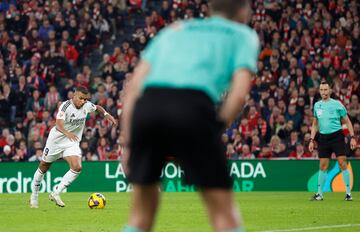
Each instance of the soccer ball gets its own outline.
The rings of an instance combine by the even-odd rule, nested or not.
[[[106,205],[106,200],[103,194],[99,193],[95,193],[91,194],[88,200],[88,205],[90,209],[103,209]]]

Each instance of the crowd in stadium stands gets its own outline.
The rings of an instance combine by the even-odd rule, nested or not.
[[[0,161],[33,161],[40,160],[49,130],[55,125],[55,115],[61,101],[72,97],[74,87],[80,85],[88,87],[93,92],[91,102],[101,105],[113,115],[121,116],[123,84],[129,79],[142,51],[148,42],[164,27],[178,20],[196,18],[205,18],[209,16],[208,2],[201,0],[147,0],[111,0],[52,0],[1,1],[0,6]],[[250,24],[258,33],[262,47],[259,58],[258,71],[254,78],[250,97],[243,113],[221,136],[228,159],[280,158],[285,159],[314,159],[319,154],[308,152],[313,105],[319,98],[317,91],[321,80],[326,80],[333,84],[334,97],[340,100],[346,107],[356,135],[360,135],[360,29],[359,3],[355,0],[290,0],[286,1],[268,0],[253,1],[253,16]],[[80,144],[84,160],[117,160],[121,158],[123,146],[119,128],[112,127],[93,112],[87,121],[83,138]],[[93,50],[102,48],[104,43],[113,41],[124,28],[124,22],[131,19],[133,15],[142,16],[144,23],[137,25],[131,33],[131,39],[125,40],[115,48],[111,54],[104,54],[95,75],[87,60]],[[349,150],[347,156],[360,159],[360,147],[353,151]],[[344,134],[349,132],[344,127]]]

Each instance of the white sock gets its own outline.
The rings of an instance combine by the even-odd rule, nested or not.
[[[44,176],[44,175],[40,169],[38,168],[34,174],[32,184],[31,182],[31,186],[32,194],[34,195],[38,195],[39,189],[40,189],[41,181],[43,180]]]
[[[76,172],[71,169],[63,176],[63,177],[61,181],[57,187],[54,192],[55,194],[59,194],[66,188],[79,176],[80,172]]]

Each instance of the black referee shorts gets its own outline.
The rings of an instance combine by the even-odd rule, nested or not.
[[[331,158],[331,154],[334,152],[338,158],[338,156],[346,156],[346,147],[344,135],[341,129],[339,131],[329,134],[319,134],[318,141],[318,146],[319,158]]]
[[[232,182],[228,171],[226,158],[221,141],[221,137],[223,125],[218,119],[213,102],[207,95],[200,91],[184,89],[156,88],[147,88],[135,104],[131,125],[130,150],[129,166],[130,172],[128,178],[130,182],[141,184],[151,184],[159,181],[159,178],[167,156],[174,156],[181,166],[184,171],[185,182],[188,184],[194,184],[199,187],[210,188],[231,188]]]

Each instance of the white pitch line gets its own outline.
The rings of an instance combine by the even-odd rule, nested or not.
[[[322,226],[314,227],[296,228],[290,229],[275,230],[271,230],[261,231],[262,232],[285,232],[302,231],[316,230],[327,229],[339,228],[356,227],[360,227],[360,224],[345,224],[343,225]]]

